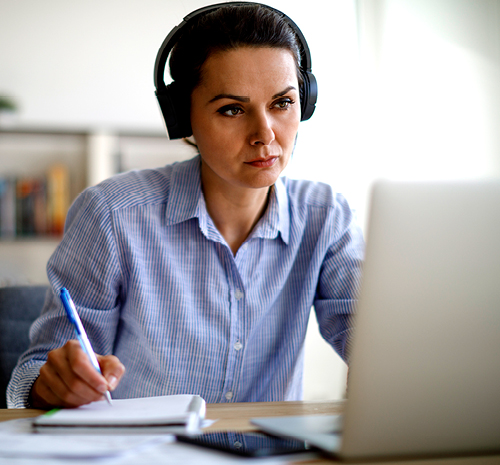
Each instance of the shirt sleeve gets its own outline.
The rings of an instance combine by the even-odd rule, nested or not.
[[[333,224],[334,233],[332,243],[327,252],[322,265],[314,304],[320,331],[325,340],[330,343],[343,360],[348,364],[353,326],[353,318],[360,285],[362,267],[364,255],[364,242],[363,235],[347,202],[341,195],[337,195],[334,209]]]
[[[39,373],[40,368],[45,362],[50,351],[62,346],[69,340],[75,338],[73,329],[68,321],[58,296],[61,288],[66,287],[69,291],[94,349],[97,354],[108,354],[112,353],[119,316],[122,276],[120,262],[115,241],[111,211],[99,189],[93,188],[87,190],[78,197],[68,212],[64,236],[48,263],[47,272],[52,292],[51,296],[47,300],[40,316],[32,325],[30,331],[30,347],[20,358],[17,365],[13,371],[7,392],[8,408],[20,408],[27,407],[30,390]]]

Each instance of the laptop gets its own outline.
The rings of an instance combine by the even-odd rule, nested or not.
[[[267,433],[301,439],[340,459],[357,459],[477,454],[500,451],[500,181],[421,182],[405,182],[377,181],[372,188],[365,261],[349,371],[347,398],[343,416],[274,417],[253,419],[252,423]]]

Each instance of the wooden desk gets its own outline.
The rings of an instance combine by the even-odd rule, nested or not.
[[[250,418],[270,416],[339,414],[342,410],[342,403],[336,402],[271,402],[267,403],[243,403],[207,404],[207,419],[219,420],[207,429],[213,431],[225,431],[229,430],[248,431],[257,430],[249,422]],[[469,457],[456,458],[395,461],[387,462],[388,465],[500,465],[500,455],[493,456]],[[32,409],[0,409],[0,422],[20,418],[27,418],[39,416],[44,411]],[[338,462],[324,458],[306,461],[301,463],[308,464],[325,464]],[[385,462],[375,462],[379,465],[383,465]]]

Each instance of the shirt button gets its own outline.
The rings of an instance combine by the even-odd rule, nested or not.
[[[243,244],[241,248],[243,249],[241,250],[247,250],[248,248],[248,243],[244,243],[246,244]]]
[[[242,349],[243,348],[243,344],[239,341],[237,341],[234,345],[234,349],[238,351]]]
[[[235,442],[233,443],[235,444],[233,444],[236,449],[240,449],[243,445],[241,442],[237,441]]]
[[[244,295],[242,291],[238,289],[236,289],[234,293],[234,296],[236,300],[240,300],[243,296]]]
[[[228,391],[225,395],[225,397],[227,400],[231,400],[233,396],[233,395],[232,391]]]

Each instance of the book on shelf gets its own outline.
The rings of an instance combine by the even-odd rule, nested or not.
[[[63,165],[55,165],[50,167],[44,176],[8,176],[0,177],[0,238],[56,236],[62,235],[66,216],[70,201],[70,194],[69,169]]]
[[[14,237],[16,233],[16,210],[15,206],[16,202],[16,182],[14,178],[10,177],[0,178],[0,237],[9,238]]]
[[[49,170],[46,177],[47,181],[47,203],[48,233],[55,235],[62,235],[64,230],[64,226],[67,212],[69,207],[70,196],[69,191],[69,171],[67,167],[63,165],[54,165]]]

